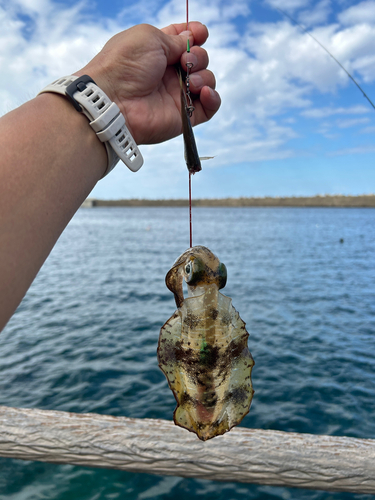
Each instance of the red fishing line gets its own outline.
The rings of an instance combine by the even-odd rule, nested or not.
[[[189,172],[189,217],[190,235],[190,248],[192,248],[192,216],[191,203],[192,199],[191,196],[191,172]]]
[[[189,223],[190,243],[190,248],[192,248],[192,219],[191,200],[192,200],[191,195],[191,173],[189,170]],[[189,26],[189,17],[188,0],[186,0],[186,29],[188,32]],[[187,43],[188,43],[187,48],[188,46],[188,53],[190,50],[189,43],[189,39]]]

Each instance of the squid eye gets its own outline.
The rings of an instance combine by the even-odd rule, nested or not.
[[[189,263],[187,266],[186,264],[185,271],[188,275],[189,274],[191,270],[191,267]]]

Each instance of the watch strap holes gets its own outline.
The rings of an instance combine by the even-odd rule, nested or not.
[[[45,87],[40,93],[47,92],[55,92],[66,96],[77,111],[83,113],[88,119],[92,128],[100,141],[104,144],[107,151],[108,159],[107,169],[104,175],[107,175],[115,166],[120,158],[131,171],[136,172],[143,165],[143,158],[135,142],[126,126],[124,117],[116,103],[111,101],[107,95],[99,88],[91,77],[87,75],[78,76],[74,75],[62,77]]]

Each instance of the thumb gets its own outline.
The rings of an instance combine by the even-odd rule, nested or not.
[[[164,49],[165,54],[167,58],[167,64],[171,65],[175,64],[180,61],[182,54],[187,51],[188,41],[190,46],[194,46],[194,37],[192,31],[184,31],[177,35],[164,35],[164,39],[162,44]]]

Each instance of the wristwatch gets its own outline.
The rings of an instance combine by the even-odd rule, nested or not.
[[[73,75],[60,78],[44,88],[39,94],[47,92],[52,92],[64,95],[69,99],[77,111],[81,112],[90,120],[90,124],[100,141],[103,142],[106,148],[108,157],[108,165],[103,177],[107,175],[116,165],[120,158],[131,171],[135,172],[139,170],[143,164],[143,158],[136,144],[125,123],[125,119],[116,103],[112,102],[109,98],[95,83],[88,75],[80,76]]]

